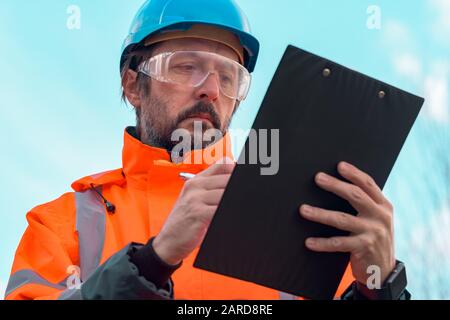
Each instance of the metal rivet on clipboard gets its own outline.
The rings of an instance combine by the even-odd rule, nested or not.
[[[324,77],[329,77],[331,74],[331,70],[329,68],[325,68],[323,71],[323,73],[322,73]]]
[[[378,97],[381,99],[383,99],[386,95],[385,91],[380,90],[378,94]]]

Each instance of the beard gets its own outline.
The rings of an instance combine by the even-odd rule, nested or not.
[[[203,102],[199,102],[183,111],[174,119],[170,119],[168,112],[168,102],[151,96],[146,102],[148,102],[139,108],[137,114],[137,132],[141,142],[147,145],[159,148],[166,149],[169,153],[180,142],[172,139],[172,135],[176,130],[181,128],[180,125],[183,121],[199,114],[208,114],[212,125],[212,129],[220,130],[222,137],[226,134],[232,118],[236,109],[233,111],[233,115],[222,125],[219,117],[212,104]],[[203,141],[204,130],[209,129],[202,126],[202,132],[197,132],[194,125],[194,131],[191,135],[191,150],[198,149],[202,149],[218,141]],[[201,144],[194,144],[195,139],[194,136],[200,134],[202,137],[199,137],[202,142]]]

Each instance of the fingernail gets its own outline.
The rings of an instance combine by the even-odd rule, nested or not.
[[[348,171],[349,167],[347,163],[345,162],[341,162],[340,164],[340,168],[341,172],[344,172]]]
[[[308,205],[303,205],[301,208],[302,213],[306,215],[311,215],[312,213],[312,207]]]
[[[309,238],[306,240],[306,245],[309,246],[314,246],[316,243],[317,242],[313,239]]]
[[[329,179],[326,174],[322,173],[319,173],[317,177],[318,181],[318,182],[323,183],[325,183],[329,181]]]

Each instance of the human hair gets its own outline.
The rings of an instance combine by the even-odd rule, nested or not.
[[[130,70],[137,72],[138,66],[144,61],[152,57],[154,51],[157,45],[145,46],[140,44],[138,45],[127,53],[124,58],[121,69],[121,79],[123,79],[127,71]],[[138,72],[136,81],[139,89],[147,97],[150,93],[150,82],[147,76]],[[122,87],[122,93],[121,97],[123,102],[127,103],[125,92]]]

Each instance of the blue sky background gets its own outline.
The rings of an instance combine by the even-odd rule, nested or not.
[[[121,166],[122,128],[135,123],[133,110],[121,103],[118,66],[121,46],[130,22],[143,0],[71,0],[43,0],[37,1],[3,0],[0,9],[0,120],[1,157],[0,202],[0,295],[6,287],[15,249],[26,226],[25,213],[34,206],[49,201],[70,190],[70,183],[80,177]],[[236,129],[250,127],[286,45],[291,44],[321,55],[379,79],[425,97],[427,101],[408,139],[386,186],[385,192],[395,205],[396,241],[397,257],[407,263],[409,287],[415,298],[450,298],[450,164],[450,109],[449,105],[450,47],[450,0],[444,0],[348,0],[342,1],[320,0],[237,0],[249,18],[255,34],[261,42],[261,52],[249,98],[242,105],[232,125]],[[81,30],[69,30],[66,26],[69,15],[66,8],[75,4],[81,9]],[[381,30],[367,28],[367,7],[377,5],[381,11]]]

